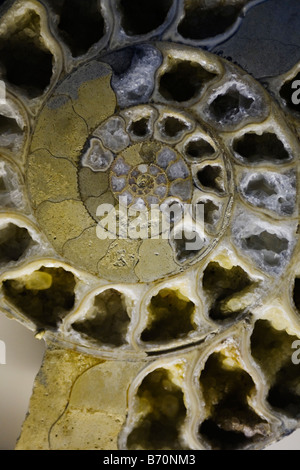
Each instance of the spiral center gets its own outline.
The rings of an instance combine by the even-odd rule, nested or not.
[[[153,178],[149,175],[145,175],[141,174],[137,179],[137,186],[142,189],[145,188],[145,189],[150,188],[152,188],[154,185]]]

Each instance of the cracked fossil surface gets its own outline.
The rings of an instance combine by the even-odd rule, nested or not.
[[[37,377],[28,414],[16,449],[262,449],[300,426],[300,366],[292,362],[293,347],[300,338],[299,262],[299,108],[291,101],[290,84],[299,79],[300,65],[262,85],[234,63],[204,50],[235,32],[250,7],[261,2],[241,0],[183,1],[91,0],[83,2],[78,0],[18,0],[3,3],[0,22],[0,71],[5,90],[0,102],[0,310],[32,330],[48,345],[43,365]],[[107,221],[117,213],[120,230],[116,237],[99,218],[98,207],[107,206]],[[151,206],[160,207],[160,223],[153,228],[147,215]],[[136,227],[129,209],[140,211],[140,237],[130,236]],[[170,236],[164,237],[164,221],[171,227]],[[180,217],[183,213],[188,226],[183,230]],[[186,248],[190,240],[198,241],[193,249]],[[128,237],[121,232],[129,221]],[[203,210],[202,224],[196,217]],[[123,221],[125,208],[130,218]]]

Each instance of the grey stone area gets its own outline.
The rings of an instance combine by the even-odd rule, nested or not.
[[[115,73],[112,78],[112,86],[117,96],[119,107],[124,108],[147,102],[153,92],[155,74],[162,61],[161,53],[155,48],[149,45],[139,45],[134,48],[134,52],[128,69],[122,73],[118,75]],[[125,48],[125,60],[128,59]],[[112,53],[111,58],[113,59],[114,53]],[[123,57],[117,56],[122,60]]]
[[[222,56],[235,62],[248,72],[258,79],[271,77],[285,73],[295,65],[300,59],[300,4],[299,0],[269,0],[256,6],[249,10],[241,24],[240,28],[234,35],[224,42],[213,48],[211,52]]]
[[[87,63],[67,76],[65,80],[58,86],[57,94],[66,94],[76,101],[78,98],[78,89],[85,81],[95,80],[99,78],[107,75],[111,71],[110,67],[106,64],[95,60]]]

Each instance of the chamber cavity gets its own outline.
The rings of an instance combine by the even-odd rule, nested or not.
[[[234,266],[229,269],[222,267],[218,262],[210,262],[206,268],[203,275],[202,284],[204,292],[207,294],[209,301],[209,309],[208,313],[210,318],[215,321],[221,321],[234,318],[245,311],[249,304],[249,299],[246,295],[253,289],[254,283],[246,272],[239,266]]]
[[[224,192],[224,177],[223,170],[220,166],[216,165],[206,165],[197,172],[196,179],[195,183],[201,187],[220,193]]]
[[[289,335],[285,330],[276,330],[268,320],[258,320],[255,325],[251,338],[251,353],[253,357],[257,362],[266,376],[269,388],[267,395],[267,400],[270,405],[278,411],[294,419],[298,419],[300,415],[300,374],[299,355],[294,348],[294,342],[299,340],[296,336]],[[293,354],[295,354],[295,358],[293,361]]]
[[[132,122],[129,128],[129,132],[135,136],[133,137],[139,138],[143,138],[148,136],[151,132],[150,125],[150,121],[148,117],[143,117],[141,118],[136,120]]]
[[[145,342],[155,342],[159,343],[166,342],[183,338],[189,333],[195,329],[195,325],[193,319],[195,312],[195,304],[191,301],[178,290],[174,290],[167,288],[160,290],[155,296],[153,296],[148,307],[148,323],[146,328],[141,335],[141,340]]]
[[[126,339],[127,330],[130,322],[130,318],[127,311],[126,300],[125,295],[119,292],[115,289],[107,289],[95,297],[93,306],[85,316],[85,318],[77,321],[72,324],[72,328],[82,334],[84,338],[91,340],[101,345],[116,346],[116,347],[121,346],[127,342]]]
[[[53,268],[43,267],[38,270],[30,274],[22,276],[18,278],[4,281],[2,287],[5,299],[18,309],[22,313],[36,324],[37,328],[45,328],[56,329],[59,325],[66,314],[73,308],[75,301],[75,295],[74,291],[76,283],[75,276],[70,272],[66,271],[62,268]]]
[[[155,30],[164,23],[173,3],[173,0],[151,0],[151,3],[147,0],[119,0],[119,7],[121,14],[121,24],[123,29],[128,36],[143,35]]]
[[[214,225],[219,221],[221,214],[221,206],[218,204],[209,199],[206,199],[198,203],[201,205],[204,204],[204,223],[210,225]]]
[[[20,184],[19,177],[17,171],[6,162],[0,160],[0,203],[2,207],[7,207],[16,208],[20,209],[24,207],[25,203],[24,196],[20,190]]]
[[[162,141],[173,142],[175,143],[181,140],[185,133],[192,130],[192,123],[189,121],[179,117],[175,115],[164,115],[164,117],[158,122],[157,126],[159,133],[159,137]]]
[[[35,98],[41,95],[50,84],[52,73],[53,55],[46,46],[41,38],[41,22],[40,18],[36,12],[32,10],[28,10],[24,14],[21,19],[17,19],[13,27],[7,29],[6,35],[1,37],[0,42],[0,64],[7,82],[19,88],[30,98]]]
[[[85,0],[83,3],[82,0],[55,0],[54,4],[56,12],[59,15],[58,28],[60,35],[71,51],[73,57],[77,57],[86,53],[92,45],[101,40],[105,33],[105,22],[100,10],[98,0]]]
[[[199,234],[195,227],[191,226],[190,227],[186,225],[185,227],[181,227],[175,228],[171,235],[171,243],[174,248],[176,256],[176,261],[180,263],[184,263],[190,260],[190,261],[197,258],[205,247],[207,242],[201,234]]]
[[[209,72],[197,62],[185,60],[175,60],[160,78],[159,85],[159,93],[168,101],[172,101],[183,102],[188,101],[200,94],[206,84],[215,78],[216,74]]]
[[[269,132],[265,132],[260,135],[253,132],[249,132],[234,140],[233,145],[233,149],[236,155],[236,157],[244,163],[251,163],[249,164],[269,162],[276,164],[281,163],[285,163],[293,158],[281,140],[275,133]]]
[[[19,151],[22,145],[23,137],[23,128],[13,117],[9,117],[5,115],[1,114],[0,117],[0,147],[5,148],[14,152]]]
[[[129,145],[130,141],[129,137],[125,130],[125,123],[122,118],[116,116],[112,117],[106,122],[100,126],[94,131],[94,135],[101,138],[104,145],[113,152],[117,153],[125,149]]]
[[[252,96],[249,95],[247,88],[241,85],[242,89],[241,92],[236,84],[234,84],[223,92],[220,92],[209,105],[208,112],[211,119],[223,125],[230,124],[234,124],[245,118],[256,114],[256,109],[258,104],[256,99]]]
[[[178,31],[183,38],[195,40],[204,40],[224,33],[233,26],[247,0],[241,0],[230,5],[225,5],[215,2],[216,6],[210,5],[206,5],[207,2],[199,0],[186,0],[184,3],[184,16],[178,27]]]
[[[202,158],[208,157],[214,154],[215,150],[211,144],[202,138],[198,137],[200,138],[194,138],[189,141],[186,145],[184,149],[185,155],[189,160],[197,161]]]
[[[259,268],[272,274],[280,274],[289,261],[294,245],[294,233],[295,229],[293,225],[281,224],[281,227],[275,227],[269,223],[260,221],[245,213],[236,216],[233,225],[233,239],[236,245],[240,248],[241,252],[251,258],[257,264]]]
[[[170,372],[164,368],[158,368],[146,376],[143,380],[137,392],[135,400],[135,416],[140,418],[135,424],[127,439],[127,448],[130,450],[178,450],[182,449],[181,436],[181,431],[186,415],[183,390],[175,383]]]
[[[299,313],[300,313],[300,278],[296,276],[293,288],[293,301],[295,306]]]
[[[272,172],[264,171],[265,172],[248,173],[243,176],[240,183],[240,190],[245,200],[254,206],[270,210],[282,216],[289,216],[293,214],[296,206],[296,175],[294,171],[285,174],[281,174]]]
[[[275,267],[279,265],[281,260],[279,255],[288,251],[289,244],[288,240],[273,233],[267,231],[263,231],[256,235],[251,235],[243,239],[242,241],[247,249],[258,253],[260,252],[263,259],[264,264],[268,265],[271,267]]]
[[[252,397],[256,392],[256,387],[250,375],[244,370],[239,365],[235,359],[234,351],[232,351],[232,358],[230,353],[219,352],[214,353],[209,357],[201,374],[200,379],[200,384],[205,404],[207,417],[202,423],[199,428],[199,434],[202,440],[206,441],[212,450],[236,450],[243,449],[258,442],[267,437],[270,432],[270,427],[269,423],[261,418],[249,404]]]
[[[113,161],[114,157],[112,153],[104,147],[99,139],[92,138],[89,143],[89,147],[82,157],[81,162],[82,166],[90,168],[93,172],[102,171],[107,171],[111,165]]]
[[[20,227],[12,223],[10,223],[4,227],[0,228],[0,265],[4,265],[8,263],[18,261],[22,258],[28,253],[29,249],[36,245],[26,228]]]
[[[106,59],[108,63],[114,63],[120,61],[124,61],[126,66],[122,66],[121,73],[115,73],[112,78],[112,87],[116,94],[120,108],[125,108],[148,102],[153,92],[155,83],[155,74],[162,61],[161,53],[157,49],[150,45],[139,45],[122,51],[110,54]]]

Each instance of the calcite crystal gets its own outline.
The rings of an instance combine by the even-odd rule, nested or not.
[[[212,1],[58,0],[19,0],[3,3],[0,22],[0,71],[4,93],[0,103],[0,310],[32,330],[47,346],[43,365],[36,379],[29,410],[16,449],[144,449],[148,450],[261,449],[297,428],[300,420],[300,370],[296,350],[300,338],[299,261],[299,107],[293,108],[287,85],[299,76],[299,64],[286,75],[270,79],[267,89],[236,65],[203,49],[232,35],[253,3],[245,0]]]

